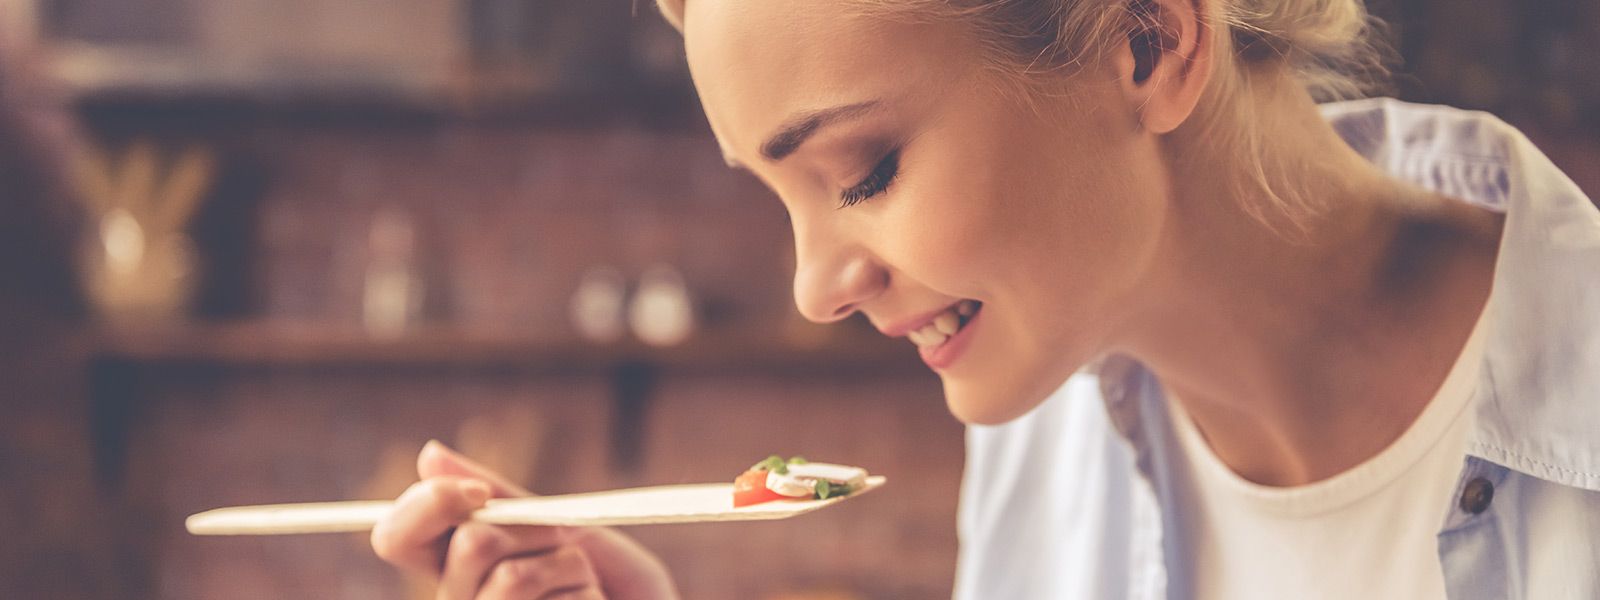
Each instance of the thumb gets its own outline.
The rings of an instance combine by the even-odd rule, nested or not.
[[[480,480],[490,485],[493,497],[502,498],[509,497],[530,496],[534,494],[499,474],[449,448],[436,440],[429,440],[420,451],[417,462],[418,475],[422,480],[437,477],[458,477]]]

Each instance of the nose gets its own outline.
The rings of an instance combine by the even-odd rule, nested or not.
[[[804,318],[817,323],[832,323],[846,318],[863,303],[879,295],[888,286],[888,272],[875,262],[872,256],[865,249],[849,244],[829,244],[816,241],[800,242],[797,234],[796,269],[794,283],[794,294],[797,307]]]

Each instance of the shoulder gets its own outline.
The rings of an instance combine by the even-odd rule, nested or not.
[[[1590,206],[1597,206],[1517,128],[1491,113],[1442,105],[1412,103],[1390,98],[1370,98],[1319,105],[1321,112],[1338,134],[1355,150],[1394,177],[1497,211],[1504,211],[1519,198],[1545,204],[1578,198]]]
[[[1323,104],[1319,106],[1323,115],[1348,144],[1380,166],[1401,167],[1407,162],[1466,161],[1511,163],[1520,142],[1525,140],[1520,131],[1491,113],[1442,105],[1413,103],[1390,98],[1368,98],[1357,100]],[[1394,160],[1401,157],[1407,159],[1397,164]]]

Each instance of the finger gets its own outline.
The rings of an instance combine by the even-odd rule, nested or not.
[[[444,536],[454,527],[470,518],[471,513],[485,504],[491,492],[488,484],[477,480],[444,477],[425,480],[412,485],[396,501],[390,513],[378,522],[371,533],[371,543],[376,554],[385,561],[411,571],[437,576],[442,566]]]
[[[454,451],[436,440],[429,440],[419,453],[417,467],[420,478],[425,479],[442,476],[446,476],[479,479],[489,483],[497,498],[527,496],[534,495],[524,488],[490,469]]]
[[[634,540],[611,528],[605,527],[570,528],[567,533],[572,542],[583,549],[599,581],[605,582],[605,591],[618,598],[678,598],[671,575],[659,558]]]
[[[605,600],[605,596],[596,586],[586,586],[578,589],[557,590],[539,598],[539,600]]]
[[[451,600],[466,600],[474,597],[498,563],[509,557],[546,553],[556,550],[566,539],[560,528],[535,526],[523,527],[499,526],[469,521],[461,525],[451,534],[444,560],[445,565],[439,588],[439,598]]]
[[[476,600],[523,600],[531,598],[540,598],[553,592],[561,592],[588,587],[598,589],[598,585],[588,560],[578,547],[568,545],[544,554],[522,556],[504,560],[496,564],[476,596]]]

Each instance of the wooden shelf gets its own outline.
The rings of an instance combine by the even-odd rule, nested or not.
[[[705,332],[676,347],[657,348],[626,340],[604,345],[575,340],[560,341],[501,331],[440,327],[420,328],[393,338],[379,338],[351,326],[268,320],[258,320],[143,327],[103,327],[87,331],[88,351],[96,358],[135,363],[281,367],[476,367],[561,372],[596,372],[633,364],[675,371],[732,372],[883,372],[926,372],[911,346],[881,337],[858,334],[841,335],[814,345],[802,345],[777,339]]]
[[[378,338],[351,326],[267,319],[149,326],[102,326],[82,331],[83,348],[91,359],[91,422],[95,432],[94,462],[99,484],[106,490],[120,490],[125,476],[129,417],[143,405],[140,388],[148,377],[190,377],[194,368],[228,371],[264,369],[372,369],[379,378],[397,370],[485,370],[580,376],[606,381],[611,389],[611,462],[616,472],[631,472],[641,465],[646,416],[659,376],[683,374],[735,375],[932,376],[908,344],[866,333],[843,333],[815,345],[707,331],[674,348],[655,348],[632,342],[601,345],[578,341],[557,341],[511,332],[453,327],[423,327],[394,338]]]

